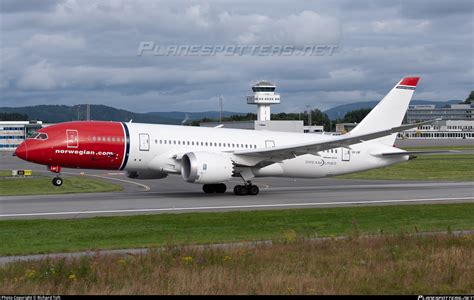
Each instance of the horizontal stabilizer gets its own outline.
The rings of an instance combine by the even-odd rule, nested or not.
[[[393,152],[383,153],[375,154],[372,155],[376,156],[395,156],[414,155],[418,155],[435,154],[452,153],[450,154],[456,153],[460,153],[460,151],[450,150],[428,150],[426,151],[409,151]]]

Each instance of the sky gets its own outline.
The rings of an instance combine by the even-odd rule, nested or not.
[[[0,106],[26,106],[44,104],[102,104],[137,112],[166,111],[203,111],[219,109],[219,95],[223,97],[223,110],[241,112],[254,112],[256,108],[246,104],[246,96],[251,93],[251,86],[259,80],[273,81],[281,95],[281,104],[272,107],[273,112],[298,112],[310,107],[325,110],[335,106],[353,102],[379,100],[404,76],[421,76],[414,99],[442,101],[456,99],[464,100],[474,87],[474,0],[448,1],[427,0],[415,1],[354,1],[346,0],[324,1],[234,1],[153,1],[149,0],[117,1],[57,0],[1,0],[0,5]],[[233,49],[247,49],[240,53]]]

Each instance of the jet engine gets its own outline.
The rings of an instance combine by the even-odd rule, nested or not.
[[[168,176],[168,174],[163,172],[157,171],[153,171],[149,170],[151,171],[128,171],[127,170],[126,175],[128,178],[137,179],[162,179]]]
[[[212,183],[220,183],[231,179],[233,172],[233,163],[229,156],[225,154],[205,152],[190,152],[183,155],[181,163],[181,174],[184,180],[191,183],[209,184]]]

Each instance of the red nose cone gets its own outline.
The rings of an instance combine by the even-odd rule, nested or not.
[[[22,142],[17,148],[15,152],[16,156],[24,160],[27,160],[27,148],[26,141],[24,142]]]

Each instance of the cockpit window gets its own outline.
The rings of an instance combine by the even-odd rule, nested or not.
[[[35,132],[29,137],[31,139],[35,139],[40,133],[39,132]]]
[[[45,133],[41,133],[35,138],[40,140],[44,140],[48,139],[48,135]]]
[[[34,133],[28,138],[33,139],[44,140],[48,139],[48,135],[46,133],[36,132]]]

